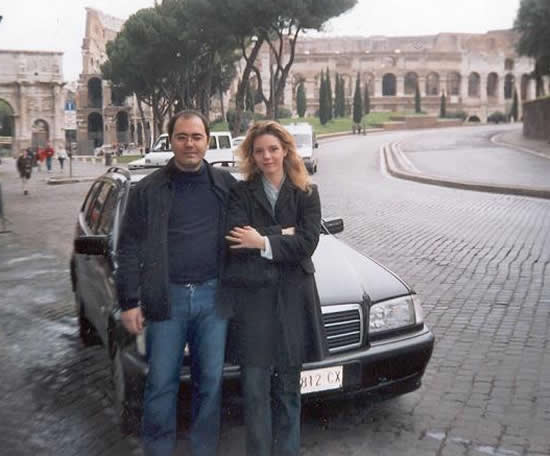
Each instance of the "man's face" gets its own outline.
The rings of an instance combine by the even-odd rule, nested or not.
[[[170,139],[172,150],[175,156],[175,163],[178,168],[184,171],[194,171],[199,169],[208,148],[209,140],[204,127],[202,120],[197,117],[193,116],[188,118],[180,118],[175,122],[173,133]]]

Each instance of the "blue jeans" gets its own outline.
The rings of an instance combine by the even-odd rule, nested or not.
[[[300,431],[301,409],[300,382],[300,368],[289,368],[282,372],[272,368],[250,367],[241,367],[241,381],[244,399],[244,413],[246,432],[246,450],[247,456],[298,456],[300,448]]]
[[[192,361],[191,366],[192,388],[192,421],[190,439],[193,456],[215,456],[219,437],[221,406],[221,394],[227,325],[227,320],[220,318],[215,309],[216,279],[197,285],[187,285],[171,284],[169,290],[172,312],[172,319],[166,321],[148,322],[146,340],[149,369],[146,381],[144,399],[143,435],[145,455],[150,456],[167,456],[173,454],[176,444],[176,421],[178,392],[180,385],[180,371],[184,356],[184,347],[188,342]]]

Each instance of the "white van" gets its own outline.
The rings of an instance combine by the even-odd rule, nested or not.
[[[132,170],[146,168],[164,166],[173,156],[168,138],[168,134],[164,133],[159,136],[154,143],[150,151],[141,159],[128,163],[128,169]],[[227,131],[210,132],[210,139],[209,148],[206,153],[205,158],[209,163],[218,162],[228,163],[234,161],[231,133]]]
[[[297,147],[298,153],[302,158],[307,169],[313,175],[317,170],[318,163],[313,150],[318,147],[318,143],[315,137],[311,124],[305,123],[293,123],[284,126],[294,137]]]

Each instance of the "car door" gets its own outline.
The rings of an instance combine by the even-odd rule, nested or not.
[[[92,227],[99,217],[98,207],[96,203],[97,198],[103,186],[103,181],[97,180],[92,186],[84,202],[78,217],[77,226],[77,232],[75,236],[92,235]],[[92,291],[90,287],[90,261],[93,256],[86,254],[80,254],[75,252],[74,257],[78,292],[84,305],[84,312],[87,316],[94,312],[91,306],[92,300],[91,295]]]
[[[91,295],[93,299],[93,315],[88,316],[93,319],[93,323],[100,336],[105,342],[107,341],[108,319],[112,308],[116,300],[116,294],[114,282],[114,271],[112,241],[113,224],[119,200],[119,186],[114,182],[106,182],[98,196],[97,200],[101,205],[100,213],[96,223],[92,228],[93,234],[100,236],[108,236],[110,248],[108,252],[104,255],[94,255],[89,262],[89,274]]]

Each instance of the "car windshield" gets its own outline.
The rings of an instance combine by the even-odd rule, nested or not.
[[[307,146],[311,146],[312,142],[312,136],[307,134],[294,134],[295,142],[296,140],[296,145],[299,147]]]
[[[153,146],[152,151],[155,152],[161,152],[170,150],[170,146],[169,144],[168,137],[166,136],[162,136],[157,139],[157,140]]]

